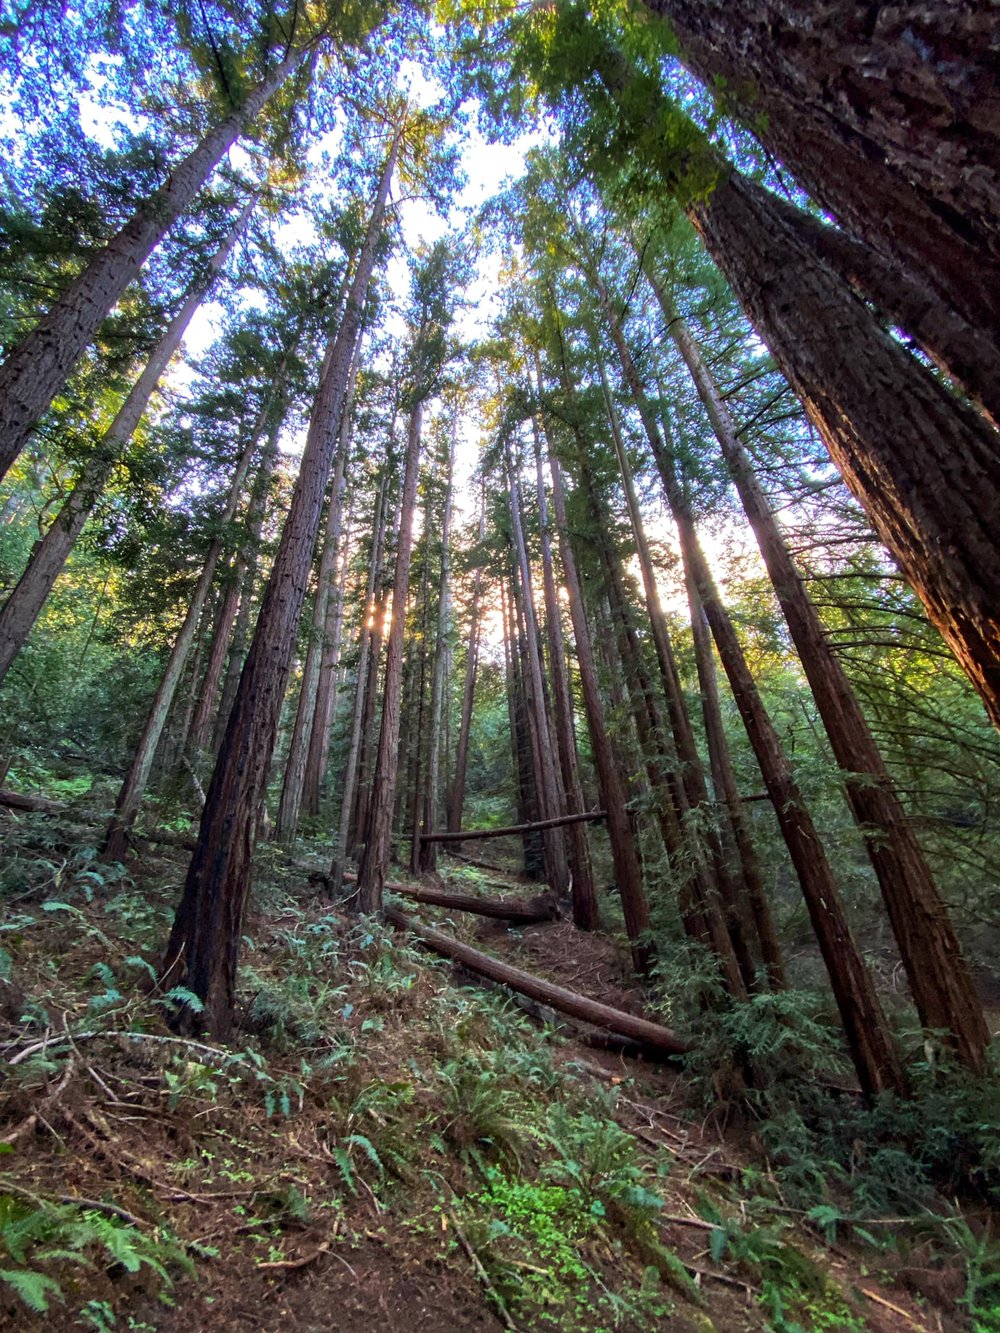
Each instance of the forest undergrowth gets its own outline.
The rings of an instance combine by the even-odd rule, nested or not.
[[[990,1225],[998,1194],[995,1085],[940,1082],[930,1066],[911,1104],[886,1099],[867,1109],[836,1070],[836,1049],[807,992],[758,998],[739,1020],[698,1019],[698,972],[678,954],[661,962],[659,1012],[697,1039],[696,1055],[669,1067],[592,1049],[548,1013],[523,1014],[506,992],[485,990],[384,927],[360,921],[309,883],[309,862],[265,847],[245,936],[238,1038],[228,1047],[174,1036],[166,1012],[191,996],[155,992],[155,970],[183,870],[183,852],[148,850],[126,868],[97,864],[77,825],[28,814],[7,817],[2,973],[3,1069],[0,1192],[0,1324],[21,1329],[305,1329],[738,1330],[1000,1330],[1000,1249]],[[631,1009],[642,1007],[619,946],[558,921],[515,931],[439,918],[434,923],[539,974]],[[448,860],[441,867],[451,888],[495,893],[497,876]]]

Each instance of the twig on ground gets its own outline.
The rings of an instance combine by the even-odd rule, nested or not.
[[[516,1333],[517,1328],[502,1298],[492,1283],[480,1259],[461,1229],[454,1214],[450,1212],[447,1215],[455,1234],[478,1276],[497,1308],[506,1327]]]
[[[40,1119],[46,1124],[42,1112],[55,1104],[64,1092],[75,1070],[75,1060],[71,1059],[57,1086],[41,1100],[36,1110],[30,1114],[16,1129],[0,1140],[1,1144],[10,1145],[29,1134],[35,1127]]]

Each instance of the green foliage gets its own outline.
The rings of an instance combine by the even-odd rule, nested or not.
[[[5,1259],[19,1267],[0,1269],[0,1277],[32,1311],[46,1312],[52,1300],[64,1300],[62,1280],[68,1266],[92,1267],[99,1259],[105,1267],[119,1266],[131,1275],[147,1269],[162,1287],[169,1288],[173,1281],[168,1267],[179,1267],[190,1274],[195,1270],[183,1247],[167,1230],[148,1234],[112,1214],[106,1214],[81,1205],[57,1204],[36,1196],[6,1193],[0,1180],[0,1248]]]

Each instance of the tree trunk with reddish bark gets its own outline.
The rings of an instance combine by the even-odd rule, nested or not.
[[[1000,52],[1000,29],[991,3],[928,4],[921,0],[867,7],[850,0],[646,0],[671,23],[684,61],[711,88],[721,88],[723,105],[738,115],[808,192],[856,236],[901,263],[908,276],[929,284],[944,302],[995,339],[1000,325],[1000,104],[996,74]]]
[[[273,833],[274,841],[288,843],[294,840],[298,828],[309,748],[316,708],[320,671],[326,648],[325,637],[329,605],[332,599],[341,544],[343,507],[347,463],[351,440],[351,404],[358,363],[357,354],[352,364],[346,397],[338,426],[338,444],[316,579],[309,637],[277,816]]]
[[[990,1035],[967,967],[944,904],[857,698],[830,642],[740,440],[726,404],[691,333],[660,288],[660,295],[672,336],[694,382],[754,533],[818,708],[837,763],[844,773],[847,799],[875,871],[921,1022],[925,1029],[943,1031],[959,1058],[974,1070],[981,1070]]]
[[[614,867],[634,963],[640,973],[647,971],[651,963],[652,949],[646,938],[651,924],[638,856],[630,824],[623,787],[614,761],[599,692],[597,673],[576,562],[570,545],[561,468],[554,452],[549,457],[553,491],[553,502],[563,568],[569,599],[582,691],[603,807],[606,811]]]
[[[99,327],[140,272],[148,257],[175,221],[186,210],[228,150],[307,55],[307,48],[292,53],[246,98],[241,107],[218,124],[185,159],[174,167],[165,182],[146,200],[124,226],[90,262],[0,367],[0,479],[4,476],[20,452],[37,420],[46,412],[75,365],[93,340]]]
[[[870,1096],[884,1090],[906,1091],[906,1078],[871,977],[849,927],[844,906],[818,832],[799,789],[773,723],[766,710],[732,624],[703,553],[673,459],[665,445],[620,325],[612,318],[609,327],[620,357],[624,377],[635,400],[678,532],[686,570],[697,589],[801,887],[841,1017],[851,1055],[863,1090]]]
[[[232,252],[251,215],[256,201],[249,201],[211,261],[207,273],[172,320],[98,446],[87,461],[72,490],[44,537],[35,547],[25,570],[0,613],[0,683],[26,640],[45,601],[139,423],[158,384],[194,316]]]
[[[204,1007],[199,1015],[185,1005],[174,1020],[183,1029],[204,1027],[220,1038],[231,1029],[237,964],[258,821],[262,812],[268,775],[328,479],[337,442],[336,428],[344,403],[391,180],[399,150],[402,130],[399,126],[391,139],[346,306],[314,405],[299,472],[257,626],[207,796],[197,844],[165,956],[162,979],[165,989],[181,984],[199,997]]]
[[[396,791],[404,638],[412,549],[412,531],[416,502],[421,440],[422,403],[418,400],[411,407],[409,420],[392,597],[391,623],[386,638],[385,677],[381,720],[368,817],[363,837],[364,847],[359,861],[357,907],[362,914],[381,913],[384,886],[390,858],[393,815]]]
[[[766,192],[732,172],[692,211],[696,225],[822,436],[839,471],[981,696],[994,722],[1000,725],[1000,548],[1000,436],[973,409],[960,402],[879,327],[871,314],[779,217]]]
[[[128,847],[129,834],[137,816],[148,784],[158,746],[188,659],[223,549],[223,538],[218,536],[212,541],[199,577],[191,594],[184,620],[173,645],[129,770],[117,796],[114,812],[107,828],[101,850],[101,859],[112,862],[124,860]],[[238,462],[220,520],[224,530],[233,520],[258,442],[256,430]],[[186,735],[181,737],[177,752],[179,758],[186,748]],[[193,715],[193,689],[191,694]]]

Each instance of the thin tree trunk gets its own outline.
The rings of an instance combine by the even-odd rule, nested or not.
[[[393,133],[346,306],[315,403],[298,476],[258,622],[207,797],[198,840],[166,953],[162,983],[168,987],[183,984],[203,1001],[204,1011],[198,1016],[187,1006],[177,1014],[179,1027],[205,1027],[220,1038],[230,1031],[243,915],[250,882],[253,849],[273,751],[328,478],[337,441],[336,429],[345,399],[390,184],[403,134],[401,124]]]
[[[627,601],[619,560],[604,536],[608,526],[608,516],[601,511],[593,491],[588,469],[584,469],[605,575],[611,617],[619,643],[619,653],[633,696],[632,707],[643,751],[647,757],[650,781],[660,814],[668,813],[680,835],[680,856],[675,867],[680,883],[680,898],[685,927],[714,954],[728,993],[743,1000],[754,981],[754,968],[746,940],[746,932],[733,887],[719,854],[714,857],[714,880],[700,839],[711,831],[712,813],[703,809],[702,828],[691,825],[691,808],[675,748],[668,740]]]
[[[325,634],[328,610],[336,577],[336,565],[340,546],[347,461],[351,442],[351,415],[353,390],[358,368],[358,354],[353,359],[345,400],[338,425],[338,443],[321,551],[316,577],[316,587],[307,647],[291,740],[285,766],[283,786],[273,833],[274,841],[290,844],[295,838],[300,814],[310,740],[312,734],[321,666],[326,649]]]
[[[393,814],[396,789],[404,638],[421,441],[422,402],[416,401],[410,410],[392,598],[392,617],[387,638],[382,714],[368,819],[364,834],[364,847],[359,863],[357,899],[358,910],[364,914],[381,913],[384,885],[390,858]]]
[[[447,829],[451,832],[461,828],[478,662],[480,630],[480,603],[482,595],[483,571],[481,565],[476,568],[473,585],[470,613],[470,626],[459,730],[456,748],[454,774],[448,801]],[[481,545],[485,536],[485,490],[481,498],[478,539]]]
[[[198,699],[188,738],[188,751],[195,760],[207,746],[216,697],[240,602],[239,560],[227,572],[223,595],[214,625],[208,658],[198,694]]]
[[[557,743],[564,787],[570,812],[582,811],[584,807],[573,718],[573,709],[567,667],[560,608],[553,566],[551,534],[544,478],[541,437],[538,419],[533,418],[535,451],[537,503],[538,507],[544,595]],[[600,928],[600,918],[586,832],[583,824],[570,825],[566,840],[571,876],[573,919],[579,929],[592,931]]]
[[[561,468],[555,454],[550,452],[549,458],[553,491],[553,502],[563,568],[569,599],[582,690],[601,795],[601,803],[606,812],[613,862],[634,963],[640,973],[649,969],[652,949],[645,937],[650,929],[650,920],[638,856],[633,838],[621,782],[614,762],[600,698],[597,674],[576,563],[570,546]]]
[[[949,1041],[963,1063],[981,1071],[990,1034],[945,906],[853,689],[830,643],[739,438],[727,406],[689,329],[677,315],[664,291],[658,290],[675,344],[689,370],[747,514],[819,710],[835,759],[844,773],[847,798],[878,880],[921,1022],[926,1029],[950,1032]]]
[[[739,795],[721,708],[715,662],[712,653],[711,635],[694,582],[687,579],[694,652],[699,682],[709,758],[717,799],[724,803],[732,835],[744,890],[771,991],[786,990],[787,982],[782,951],[756,848],[744,807]]]
[[[193,318],[230,256],[253,211],[256,200],[249,201],[209,264],[207,273],[170,323],[104,436],[84,466],[72,490],[44,537],[36,546],[25,570],[0,613],[0,682],[23,645],[45,601],[127,445],[143,417],[151,397]]]
[[[839,1010],[861,1086],[868,1096],[887,1089],[905,1091],[907,1081],[870,975],[851,932],[839,892],[821,840],[797,784],[775,728],[765,708],[734,629],[699,544],[689,508],[618,321],[612,318],[609,322],[626,381],[636,403],[678,532],[685,566],[698,591],[780,827],[798,877]]]
[[[269,492],[278,458],[278,440],[284,420],[286,403],[283,398],[277,407],[268,435],[250,502],[245,538],[241,545],[236,568],[236,574],[240,590],[238,611],[229,649],[229,656],[213,729],[212,750],[216,753],[221,745],[236,695],[244,661],[260,561],[260,548]]]
[[[451,427],[447,472],[446,492],[441,534],[441,562],[438,592],[438,613],[429,723],[430,746],[422,812],[422,828],[425,833],[435,830],[439,803],[441,736],[445,699],[445,671],[447,663],[447,643],[451,622],[449,582],[450,576],[450,555],[449,548],[453,501],[453,478],[458,418],[456,408]],[[436,867],[436,846],[432,843],[418,844],[419,869],[432,872]]]
[[[534,604],[531,574],[522,524],[520,486],[509,451],[507,455],[508,492],[523,611],[527,669],[527,693],[529,714],[535,738],[537,755],[536,780],[540,817],[544,821],[566,813],[561,776],[557,772],[545,701],[537,621]],[[564,897],[569,886],[565,841],[561,829],[546,830],[543,835],[548,883],[559,897]]]
[[[246,99],[241,107],[219,123],[183,161],[173,168],[166,180],[85,268],[0,367],[0,479],[5,474],[21,450],[35,424],[45,412],[121,296],[139,274],[147,258],[177,218],[183,214],[224,155],[309,52],[306,47],[289,55]]]
[[[327,771],[332,730],[336,720],[339,688],[340,666],[345,604],[350,573],[351,549],[351,533],[349,527],[344,536],[339,560],[340,568],[335,592],[328,600],[327,615],[323,633],[324,648],[317,688],[315,711],[303,785],[302,807],[308,815],[317,816],[320,812],[320,802]]]
[[[115,810],[106,830],[101,855],[105,861],[123,861],[128,848],[128,838],[143,799],[160,739],[188,658],[223,548],[223,537],[216,537],[211,543],[201,572],[193,590],[184,620],[173,645],[128,773],[117,796]],[[223,530],[233,521],[257,444],[256,431],[246,446],[235,471],[220,521]]]

